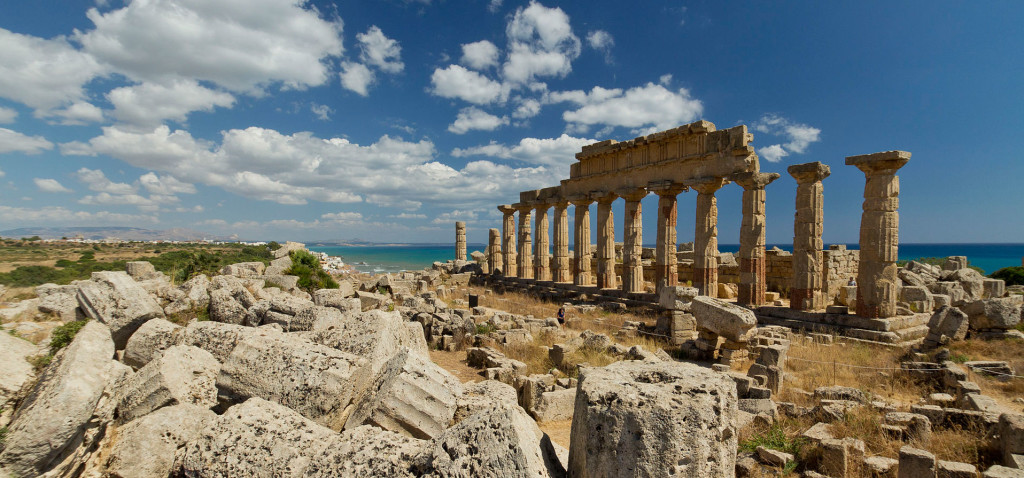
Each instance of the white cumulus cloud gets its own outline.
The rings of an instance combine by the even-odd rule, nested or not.
[[[67,188],[55,179],[49,178],[34,178],[33,180],[35,184],[40,191],[51,193],[70,193],[74,191]]]
[[[53,148],[53,143],[40,136],[28,136],[12,130],[4,128],[0,128],[0,154],[12,152],[20,152],[28,154],[38,154],[45,150],[49,150]]]
[[[87,185],[88,189],[98,192],[103,192],[121,195],[132,194],[136,192],[137,188],[131,184],[114,182],[109,179],[102,170],[93,170],[83,167],[76,172],[76,175],[79,180]]]
[[[375,78],[374,74],[369,68],[362,64],[354,62],[343,62],[341,65],[343,71],[339,74],[341,80],[342,86],[362,96],[368,96],[369,87],[373,82]]]
[[[165,84],[148,82],[137,85],[116,88],[107,94],[108,99],[114,107],[113,115],[117,120],[127,123],[153,126],[167,120],[184,122],[192,111],[212,111],[216,107],[231,108],[235,101],[234,96],[228,93],[207,88],[192,80],[175,79]]]
[[[770,162],[779,162],[784,157],[788,156],[790,154],[779,144],[775,144],[757,149],[757,152],[760,157]]]
[[[357,34],[357,39],[360,44],[361,53],[359,58],[365,63],[374,66],[387,73],[400,73],[404,68],[404,64],[401,60],[401,48],[396,40],[391,39],[385,36],[379,27],[374,25],[370,27],[366,33]]]
[[[461,63],[471,68],[481,70],[497,65],[499,54],[498,48],[492,43],[486,40],[482,40],[477,42],[465,44],[461,46],[463,54],[461,59]]]
[[[431,93],[446,98],[457,98],[475,104],[487,104],[505,100],[501,83],[490,79],[479,73],[467,69],[459,65],[449,65],[448,67],[435,69],[431,77]]]
[[[456,157],[483,156],[504,159],[511,159],[525,162],[553,167],[557,171],[567,173],[567,167],[575,161],[575,154],[582,150],[583,146],[597,142],[593,139],[571,137],[565,133],[557,138],[540,139],[536,138],[522,138],[518,144],[510,146],[493,142],[489,144],[462,149],[456,147],[451,154]]]
[[[756,131],[778,137],[786,138],[788,142],[781,144],[774,144],[770,146],[758,149],[758,154],[770,162],[778,162],[782,158],[791,154],[801,154],[805,153],[810,144],[820,141],[820,129],[805,124],[795,123],[781,116],[774,114],[765,114],[751,126]]]
[[[94,58],[77,50],[63,37],[47,39],[16,33],[0,28],[0,96],[19,102],[35,109],[38,116],[49,116],[54,109],[88,99],[83,86],[94,78],[103,74],[104,69]]]
[[[488,113],[475,107],[469,107],[461,110],[458,114],[455,122],[448,127],[448,131],[457,134],[463,134],[471,130],[478,130],[491,131],[501,126],[509,125],[509,117],[499,117]]]
[[[691,122],[698,118],[704,109],[701,101],[692,97],[688,90],[681,88],[675,91],[670,90],[659,84],[649,83],[626,90],[595,87],[588,93],[580,91],[557,92],[549,95],[549,101],[556,102],[568,101],[578,104],[580,108],[563,112],[563,118],[569,125],[571,130],[584,132],[594,125],[634,128],[638,132],[649,130],[663,130]]]
[[[592,48],[600,52],[604,55],[606,63],[611,64],[613,61],[611,50],[615,44],[614,39],[611,34],[603,30],[595,30],[589,32],[586,38],[588,45]]]
[[[0,107],[0,124],[9,124],[14,122],[18,115],[18,112],[14,109],[10,108]]]
[[[571,64],[580,54],[581,42],[573,32],[567,14],[559,8],[548,8],[532,0],[526,8],[518,8],[506,27],[506,33],[509,42],[507,58],[503,66],[504,79],[515,84],[526,84],[538,77],[565,77],[571,70]]]

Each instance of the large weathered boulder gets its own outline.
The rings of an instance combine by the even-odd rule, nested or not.
[[[310,339],[314,342],[352,354],[366,360],[369,368],[368,372],[371,378],[380,373],[385,363],[403,347],[407,347],[413,351],[427,356],[428,350],[421,326],[417,323],[405,323],[400,313],[380,310],[372,310],[354,315],[345,315],[338,312],[326,314],[319,320],[314,322]]]
[[[249,336],[261,332],[251,327],[207,321],[189,323],[182,334],[180,344],[195,346],[210,352],[219,362],[224,362],[240,341]]]
[[[132,333],[145,322],[153,318],[163,317],[163,310],[152,296],[125,272],[113,271],[92,272],[91,280],[78,282],[78,297],[79,305],[88,317],[103,323],[108,326],[117,349],[123,349]]]
[[[73,321],[86,317],[79,307],[77,297],[78,287],[73,285],[44,284],[36,287],[35,291],[39,301],[38,308],[40,312],[57,315],[63,322]]]
[[[339,444],[327,455],[317,460],[315,464],[321,476],[350,476],[410,478],[417,475],[412,473],[413,461],[429,443],[423,441],[370,426],[362,426],[341,433]]]
[[[123,384],[118,396],[117,418],[120,423],[126,423],[150,413],[162,407],[180,404],[191,404],[207,408],[211,408],[217,404],[216,378],[221,366],[209,352],[193,346],[174,345],[170,347],[143,367]]]
[[[142,281],[152,279],[160,276],[162,273],[157,272],[153,264],[147,261],[131,261],[126,263],[126,273],[137,281]]]
[[[407,348],[403,348],[388,361],[367,390],[355,403],[354,409],[345,426],[347,430],[366,424],[374,425],[386,430],[421,439],[428,439],[437,436],[450,424],[457,407],[457,398],[462,392],[462,385],[455,377],[426,357]]]
[[[179,404],[162,408],[154,412],[133,421],[118,429],[115,442],[112,446],[107,464],[107,472],[115,477],[150,478],[166,478],[172,470],[176,451],[199,436],[200,432],[212,424],[218,418],[209,408],[188,404]]]
[[[345,281],[341,281],[339,288],[333,289],[321,289],[314,291],[313,298],[315,304],[321,306],[338,308],[343,310],[348,310],[353,302],[349,299],[354,299],[355,292],[350,282]],[[357,299],[354,303],[358,306],[361,302]]]
[[[227,289],[219,289],[211,291],[210,296],[209,314],[211,320],[223,323],[240,325],[245,323],[247,310],[245,306],[234,297],[231,290]]]
[[[971,329],[975,330],[990,329],[1012,329],[1020,322],[1022,302],[1020,296],[1013,296],[1009,297],[977,300],[963,306],[963,312],[968,315]]]
[[[289,256],[290,252],[298,250],[305,250],[305,244],[291,241],[287,241],[284,245],[274,251],[273,252],[275,258],[280,258],[284,257]]]
[[[336,444],[338,435],[331,430],[317,424],[284,406],[258,398],[251,398],[244,403],[230,407],[225,413],[204,427],[196,438],[187,444],[176,458],[173,470],[174,476],[184,476],[197,478],[238,476],[265,477],[295,477],[314,476],[313,462],[329,453]]]
[[[350,354],[331,348],[311,343],[287,334],[262,329],[241,340],[224,362],[217,380],[217,385],[222,393],[234,400],[241,401],[251,397],[258,397],[285,405],[320,424],[338,430],[344,425],[343,412],[355,393],[362,389],[367,381],[364,361]]]
[[[243,263],[238,263],[225,266],[221,269],[220,273],[224,275],[230,275],[240,277],[250,278],[263,275],[266,268],[265,264],[261,262],[245,262]]]
[[[0,466],[15,476],[37,476],[61,461],[65,455],[73,451],[108,384],[119,371],[117,362],[113,360],[115,348],[109,328],[100,322],[90,321],[78,333],[73,341],[55,357],[52,364],[46,369],[29,395],[15,413],[5,441],[6,445],[0,456]]]
[[[181,342],[184,328],[163,319],[153,319],[142,325],[128,340],[123,356],[123,362],[136,369],[143,367],[155,357],[168,348]]]
[[[33,368],[26,359],[37,352],[36,346],[26,340],[14,336],[0,330],[0,407],[8,408],[4,406],[26,385],[33,376]]]
[[[416,460],[417,475],[428,477],[564,477],[565,472],[549,439],[521,407],[495,403],[483,408],[432,440],[427,448]]]
[[[266,315],[263,323],[268,324],[275,323],[281,325],[282,329],[286,332],[308,331],[313,330],[314,323],[323,320],[328,320],[332,321],[343,320],[341,311],[335,308],[316,306],[310,306],[301,310],[294,315],[290,315],[282,313],[271,313]]]
[[[735,342],[744,342],[749,338],[751,331],[757,324],[757,319],[751,310],[716,299],[704,296],[697,296],[692,299],[691,306],[691,312],[696,319],[698,328],[704,329]]]
[[[601,477],[624,476],[678,476],[707,477],[732,476],[735,468],[737,440],[737,393],[735,384],[728,376],[695,365],[678,362],[646,362],[624,361],[601,368],[581,367],[571,432],[570,471],[571,476]]]
[[[925,340],[929,345],[934,346],[951,341],[957,341],[962,340],[967,336],[969,320],[967,315],[959,309],[948,306],[943,306],[936,311],[931,317],[928,323],[929,332]]]
[[[500,404],[511,407],[517,405],[517,396],[516,389],[509,385],[496,380],[485,380],[480,382],[465,384],[462,395],[458,397],[456,412],[452,422],[457,423],[479,411],[495,404]]]

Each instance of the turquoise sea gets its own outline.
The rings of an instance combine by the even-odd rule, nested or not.
[[[421,245],[412,244],[395,246],[310,246],[311,250],[327,253],[332,256],[338,256],[358,270],[371,273],[394,272],[405,270],[419,270],[430,266],[433,262],[454,259],[455,251],[454,245],[439,245],[435,244]],[[1024,251],[1024,244],[900,244],[899,259],[914,259],[924,257],[943,257],[955,255],[967,256],[972,265],[979,267],[989,274],[1003,267],[1020,266]],[[740,247],[736,244],[719,244],[719,250],[723,252],[737,252]],[[467,246],[468,251],[484,250],[485,244],[471,244]],[[769,248],[775,246],[791,251],[793,247],[789,244],[768,244]],[[857,244],[848,244],[847,248],[854,249],[858,248]],[[644,247],[654,247],[653,243]]]

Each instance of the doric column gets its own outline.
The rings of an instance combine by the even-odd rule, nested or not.
[[[688,184],[691,188],[697,191],[695,228],[693,286],[698,289],[699,293],[711,297],[717,297],[718,258],[717,239],[717,201],[714,193],[726,183],[723,177],[709,177],[693,180]]]
[[[455,260],[466,261],[466,223],[462,221],[458,221],[455,223],[456,229],[456,239],[455,243],[456,247],[455,256]]]
[[[503,272],[506,277],[518,277],[516,254],[517,245],[515,225],[515,215],[516,209],[510,205],[500,205],[497,209],[503,213],[503,232],[502,236],[503,256]]]
[[[823,189],[822,180],[830,175],[830,167],[819,162],[813,162],[789,166],[787,171],[797,180],[796,207],[794,226],[793,264],[794,278],[790,294],[790,308],[798,310],[819,310],[825,307],[822,291],[824,272],[822,235],[823,231]]]
[[[501,242],[501,238],[499,230],[496,228],[491,228],[489,231],[489,251],[488,262],[491,275],[492,274],[500,273],[502,265]]]
[[[677,256],[676,252],[678,207],[677,195],[689,188],[682,185],[669,182],[664,184],[648,188],[653,192],[659,195],[656,243],[656,259],[655,278],[656,288],[659,293],[665,287],[672,287],[678,284]]]
[[[873,154],[847,157],[846,164],[855,166],[866,174],[866,180],[860,234],[860,254],[857,284],[856,312],[858,316],[874,318],[888,318],[896,315],[896,304],[900,283],[897,277],[898,239],[899,218],[898,214],[899,198],[899,178],[895,173],[909,161],[911,153],[903,151],[887,151]]]
[[[532,260],[533,253],[532,250],[531,227],[530,223],[532,207],[520,205],[516,207],[519,213],[519,248],[518,257],[521,262],[519,265],[519,278],[533,279],[534,275]]]
[[[534,278],[540,281],[551,281],[550,258],[549,225],[549,218],[548,211],[550,207],[547,203],[536,206],[535,225],[535,235],[536,241],[534,264],[535,273]]]
[[[614,193],[609,192],[597,197],[598,231],[598,249],[597,253],[598,259],[597,284],[599,288],[606,289],[617,287],[615,268],[615,246],[614,219],[611,206],[616,197]]]
[[[590,215],[589,208],[592,201],[588,198],[573,199],[572,203],[574,207],[574,255],[575,261],[574,284],[580,286],[592,286],[591,269],[592,252],[590,248],[591,244]]]
[[[623,264],[623,291],[630,293],[637,293],[644,292],[643,268],[642,259],[642,210],[641,201],[647,194],[647,190],[643,188],[631,188],[615,193],[625,200]]]
[[[554,208],[555,213],[554,222],[554,268],[553,281],[561,283],[568,283],[572,282],[572,272],[570,268],[570,263],[568,251],[568,240],[569,236],[568,227],[568,217],[567,212],[568,202],[564,201],[555,203]]]
[[[737,305],[755,307],[765,304],[766,281],[765,276],[765,258],[766,198],[765,187],[781,176],[777,173],[761,173],[750,172],[737,175],[733,180],[744,189],[742,200],[742,218],[740,234],[740,246],[738,256],[740,271],[740,280]]]

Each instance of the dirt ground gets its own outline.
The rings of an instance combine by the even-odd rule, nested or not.
[[[466,361],[468,353],[464,350],[451,352],[435,350],[430,350],[430,358],[435,363],[451,373],[463,383],[470,383],[483,381],[484,377],[480,375],[480,370],[469,366]]]

